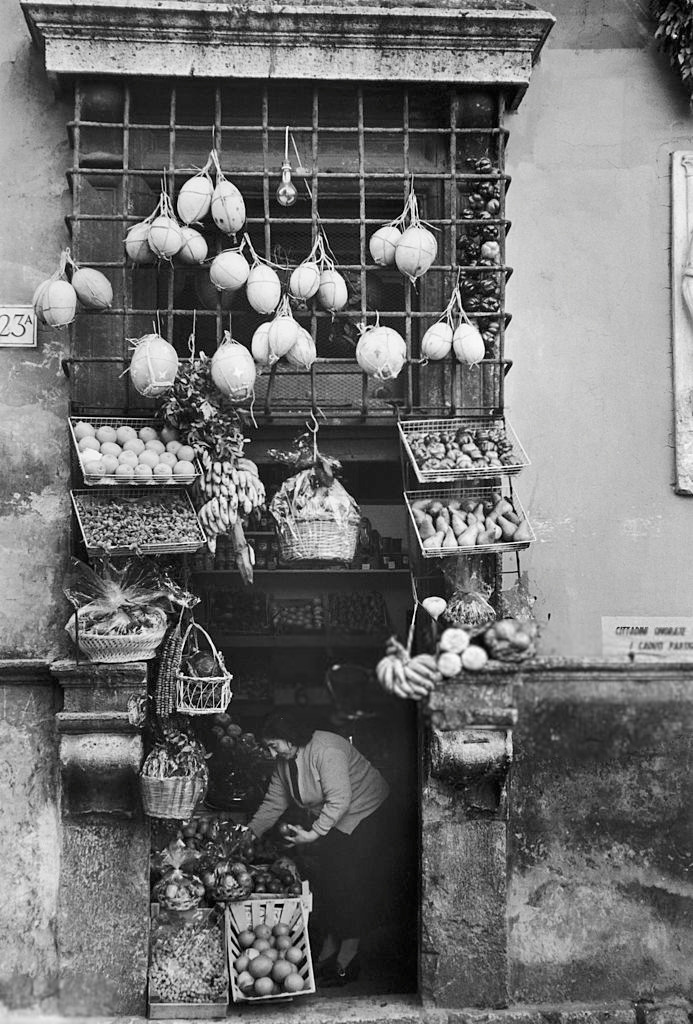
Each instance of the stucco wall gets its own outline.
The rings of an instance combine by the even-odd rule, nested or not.
[[[691,615],[693,501],[673,494],[673,419],[669,274],[670,152],[693,147],[693,118],[681,87],[652,42],[652,29],[634,5],[591,3],[572,10],[568,4],[556,5],[557,23],[518,114],[509,118],[508,168],[513,178],[507,204],[513,225],[508,238],[509,263],[516,268],[508,288],[508,305],[513,314],[507,345],[515,364],[508,379],[510,413],[534,463],[517,485],[535,524],[539,541],[523,560],[545,621],[544,653],[590,657],[601,654],[601,615]]]
[[[55,686],[49,679],[42,685],[29,685],[29,679],[16,685],[4,685],[0,679],[0,860],[3,866],[0,893],[0,1019],[4,1009],[39,1006],[48,1012],[57,1005],[58,963],[56,930],[60,841],[57,802],[57,773],[55,725]]]
[[[0,656],[49,657],[61,649],[65,611],[60,599],[70,517],[67,490],[67,387],[60,369],[60,354],[67,354],[67,331],[41,330],[37,349],[0,349],[0,562],[3,582],[0,591]],[[36,285],[55,270],[61,249],[69,242],[63,218],[70,208],[65,171],[71,159],[64,126],[70,117],[69,106],[57,101],[47,81],[40,55],[33,49],[19,5],[13,0],[0,5],[0,302],[29,303]]]
[[[511,809],[509,829],[510,873],[508,902],[511,999],[520,1003],[575,1002],[693,998],[693,889],[690,852],[693,844],[693,812],[690,806],[690,768],[693,755],[693,681],[690,674],[617,674],[597,670],[527,674],[516,695],[519,712],[511,787]]]

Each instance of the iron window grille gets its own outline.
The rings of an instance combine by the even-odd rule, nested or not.
[[[133,266],[125,257],[123,240],[128,227],[150,215],[158,200],[162,177],[174,202],[181,184],[202,166],[214,145],[224,171],[243,193],[248,215],[246,229],[258,254],[290,269],[308,255],[320,219],[349,288],[349,307],[334,316],[310,303],[294,315],[315,337],[319,359],[308,373],[279,365],[258,377],[254,410],[258,422],[293,422],[318,409],[334,422],[381,421],[397,415],[498,415],[504,408],[505,346],[505,286],[512,269],[505,265],[506,195],[504,107],[503,92],[444,87],[327,83],[172,81],[137,79],[118,85],[105,110],[96,80],[75,83],[74,117],[68,128],[74,155],[71,171],[72,211],[68,218],[73,259],[106,272],[114,287],[113,308],[103,313],[81,312],[71,328],[71,354],[65,362],[75,414],[143,414],[152,405],[128,384],[129,341],[157,329],[185,358],[194,323],[196,347],[211,355],[227,329],[246,346],[262,319],[238,292],[231,299],[212,288],[207,265],[195,268],[175,262]],[[373,230],[399,214],[413,179],[422,216],[435,230],[439,250],[435,265],[414,286],[394,268],[378,268],[369,256],[368,241]],[[420,364],[420,338],[445,307],[459,274],[467,314],[485,335],[486,359],[472,369],[451,359]],[[374,323],[375,313],[404,336],[410,359],[396,381],[377,382],[362,374],[353,356],[360,322]],[[299,171],[293,146],[290,153],[299,199],[287,209],[275,200],[288,125],[303,171]],[[213,254],[235,244],[209,221],[200,227]],[[498,241],[500,260],[484,262],[479,252],[485,241]]]

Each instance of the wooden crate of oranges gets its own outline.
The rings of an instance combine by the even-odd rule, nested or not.
[[[306,909],[301,898],[246,900],[229,904],[226,912],[227,942],[232,999],[236,1003],[249,1001],[287,999],[316,992],[308,934]]]

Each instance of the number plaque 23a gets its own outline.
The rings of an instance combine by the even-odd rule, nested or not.
[[[15,305],[11,306],[2,304],[0,308],[0,347],[36,347],[37,342],[36,335],[36,318],[32,305]]]

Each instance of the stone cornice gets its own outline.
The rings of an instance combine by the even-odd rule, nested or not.
[[[551,15],[523,4],[499,0],[496,9],[442,0],[373,3],[356,0],[281,4],[260,0],[225,3],[195,0],[19,0],[35,42],[44,50],[47,71],[57,75],[151,75],[184,77],[415,81],[505,85],[520,95],[528,85],[530,73],[554,21]]]

